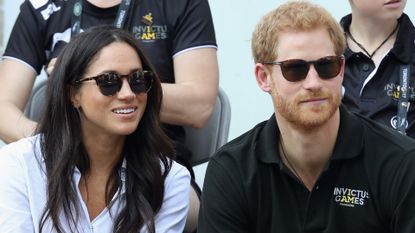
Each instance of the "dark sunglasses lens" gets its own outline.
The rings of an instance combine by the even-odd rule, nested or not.
[[[331,56],[330,57],[326,57],[322,58],[315,62],[315,68],[319,75],[321,79],[330,79],[336,77],[339,73],[341,69],[341,57]]]
[[[121,88],[122,83],[120,78],[118,74],[112,73],[107,73],[109,74],[104,74],[97,78],[96,80],[99,87],[103,95],[108,96],[116,94]]]
[[[131,90],[135,93],[146,93],[150,90],[152,82],[152,76],[153,78],[152,72],[148,71],[137,71],[130,76],[130,78],[129,82]]]
[[[282,74],[287,81],[296,82],[305,79],[309,70],[309,63],[308,65],[306,61],[294,59],[292,60],[288,60],[283,62],[281,65]]]

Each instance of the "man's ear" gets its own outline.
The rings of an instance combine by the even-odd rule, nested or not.
[[[255,68],[255,74],[258,85],[264,92],[270,92],[271,90],[271,74],[270,72],[265,65],[260,63],[256,63]]]
[[[343,83],[344,76],[345,66],[345,59],[342,59],[342,66],[339,74],[341,77]]]

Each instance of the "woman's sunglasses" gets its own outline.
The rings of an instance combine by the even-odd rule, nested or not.
[[[319,75],[321,79],[326,79],[324,80],[330,79],[336,77],[339,73],[341,69],[344,56],[340,55],[341,56],[326,56],[314,61],[307,61],[299,59],[293,59],[277,62],[279,61],[271,62],[264,62],[261,64],[274,65],[280,65],[283,77],[288,81],[293,82],[297,82],[305,79],[309,71],[311,63],[313,65]]]
[[[110,96],[115,94],[121,89],[122,85],[122,78],[128,78],[128,82],[132,91],[137,94],[142,93],[147,93],[151,88],[153,80],[154,75],[151,71],[143,70],[138,70],[126,75],[121,75],[113,72],[105,73],[92,77],[85,78],[75,81],[75,84],[79,84],[83,82],[91,80],[95,80],[102,94],[106,96]]]

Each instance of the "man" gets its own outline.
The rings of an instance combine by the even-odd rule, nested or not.
[[[342,30],[334,18],[323,8],[306,2],[288,2],[265,16],[254,30],[252,42],[255,64],[255,75],[260,88],[271,95],[274,104],[275,114],[269,120],[259,124],[248,132],[221,148],[209,163],[205,178],[198,232],[202,233],[229,232],[245,233],[284,232],[288,233],[311,232],[363,232],[367,233],[394,232],[404,233],[415,232],[415,144],[413,140],[363,117],[352,114],[341,105],[341,88],[344,72],[344,56],[345,40]]]

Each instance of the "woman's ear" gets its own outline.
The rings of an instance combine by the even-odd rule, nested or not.
[[[69,93],[71,101],[72,104],[74,108],[78,109],[80,106],[80,95],[78,91],[73,88],[75,87],[71,86],[69,88]]]
[[[255,74],[258,85],[264,92],[270,92],[271,90],[271,84],[270,86],[271,81],[270,79],[272,78],[270,72],[267,67],[263,64],[259,63],[256,63],[255,68]]]

